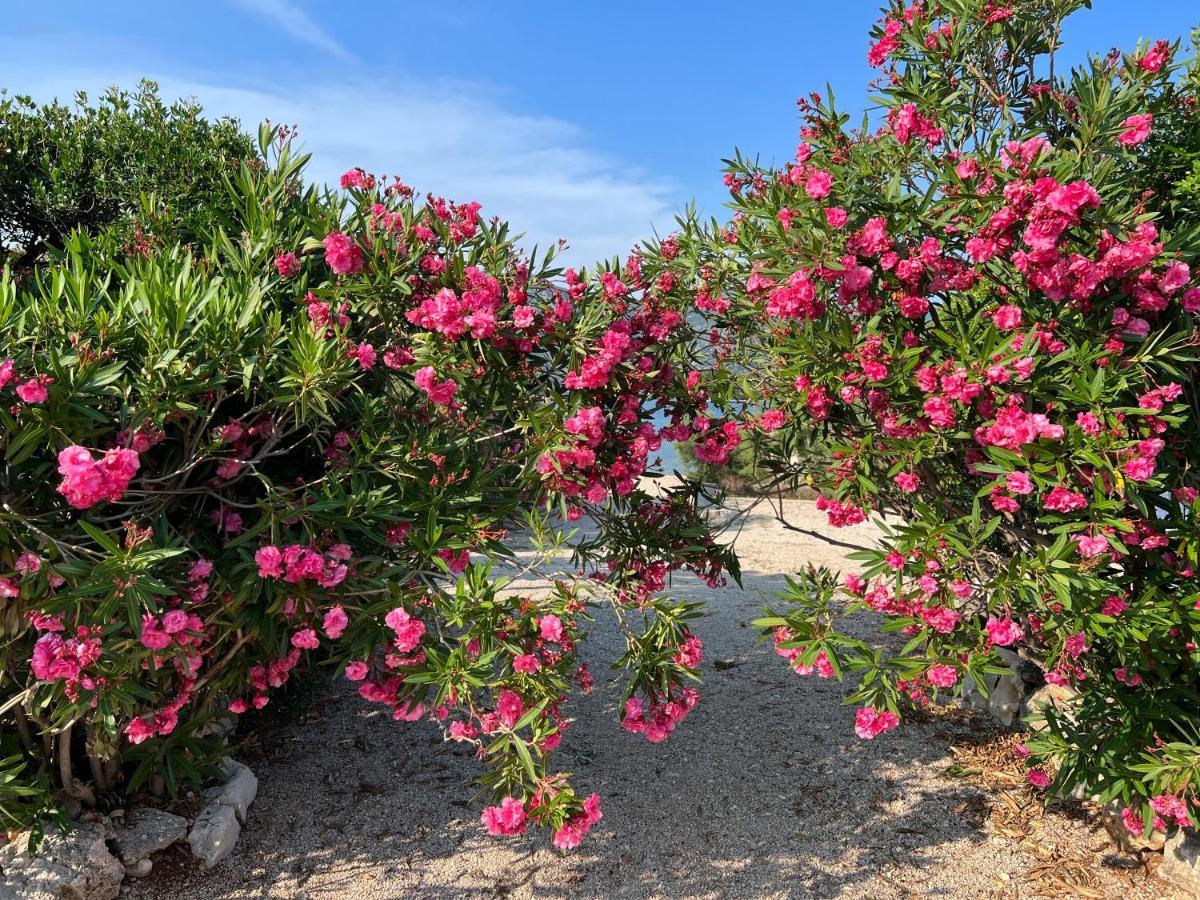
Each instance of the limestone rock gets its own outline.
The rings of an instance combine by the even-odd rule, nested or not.
[[[1035,731],[1041,731],[1046,728],[1045,709],[1050,706],[1059,711],[1065,711],[1069,710],[1077,693],[1072,687],[1046,683],[1031,694],[1027,701],[1027,711],[1031,715],[1030,724],[1031,729]]]
[[[988,696],[988,709],[996,720],[1005,727],[1012,728],[1019,724],[1024,705],[1025,693],[1025,682],[1018,674],[1001,675]]]
[[[28,852],[29,834],[25,832],[12,842],[0,848],[0,896],[34,900],[110,900],[117,897],[125,874],[125,867],[109,852],[106,841],[115,836],[108,819],[98,818],[94,821],[80,821],[71,831],[64,834],[52,827],[48,829],[38,852],[31,857]]]
[[[248,766],[228,758],[222,762],[222,767],[228,775],[228,780],[217,792],[213,799],[234,809],[240,824],[245,824],[249,806],[256,797],[258,784],[257,778]]]
[[[114,843],[119,858],[127,867],[147,858],[153,853],[166,848],[179,841],[184,840],[187,834],[187,820],[181,817],[155,808],[148,807],[137,810],[129,824],[119,830]]]
[[[188,839],[193,855],[203,861],[206,868],[210,868],[231,854],[240,835],[241,828],[234,807],[213,801],[202,809],[192,826]]]
[[[1178,886],[1191,896],[1200,898],[1200,836],[1195,829],[1181,829],[1165,842],[1163,861],[1157,871],[1158,876]]]

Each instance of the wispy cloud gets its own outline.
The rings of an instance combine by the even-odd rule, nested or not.
[[[341,44],[324,30],[309,16],[301,9],[287,0],[229,0],[235,5],[255,14],[268,21],[281,31],[299,41],[332,54],[347,61],[353,57]]]
[[[299,125],[301,145],[312,154],[309,177],[333,185],[341,173],[356,164],[376,173],[397,174],[414,187],[460,201],[478,200],[485,215],[497,215],[511,222],[528,250],[534,243],[543,248],[564,237],[571,248],[561,259],[578,266],[623,253],[657,229],[669,232],[679,199],[678,186],[589,146],[589,134],[571,122],[555,117],[527,115],[509,109],[486,85],[434,80],[363,79],[356,81],[298,81],[294,87],[214,84],[215,79],[187,79],[157,76],[164,97],[195,96],[210,116],[234,115],[250,130],[262,119]],[[42,98],[69,99],[78,88],[94,92],[112,83],[130,86],[147,73],[72,71],[57,66],[35,78],[28,67],[17,66],[14,79],[6,62],[0,62],[0,82]]]

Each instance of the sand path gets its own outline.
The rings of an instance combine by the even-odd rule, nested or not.
[[[783,574],[812,561],[841,567],[843,551],[782,528],[764,506],[752,515],[739,540],[746,589],[711,591],[688,576],[675,593],[708,599],[711,614],[697,625],[707,655],[701,705],[663,746],[621,732],[604,672],[619,653],[619,635],[600,615],[585,651],[598,680],[595,692],[573,705],[576,720],[559,752],[561,766],[575,774],[577,789],[601,793],[605,818],[580,849],[567,855],[554,850],[544,832],[513,839],[491,839],[479,824],[480,804],[470,786],[478,765],[461,747],[443,743],[439,729],[428,723],[401,724],[357,697],[345,682],[321,688],[297,721],[285,722],[260,735],[260,792],[235,854],[210,873],[198,872],[182,852],[159,862],[151,879],[125,882],[128,897],[212,898],[217,897],[410,898],[477,897],[1033,897],[1037,896],[1174,897],[1171,889],[1111,854],[1105,836],[1079,819],[1051,813],[1033,826],[1038,834],[1021,842],[980,823],[997,797],[971,781],[947,777],[949,743],[970,728],[950,717],[911,725],[870,743],[855,738],[842,684],[793,675],[749,626],[765,597],[783,586]],[[1068,883],[1087,883],[1087,894],[1061,890],[1047,872],[1044,844],[1055,842],[1079,862],[1074,870],[1052,859]],[[821,516],[808,502],[790,501],[789,519],[820,529]],[[869,525],[839,531],[842,539],[869,542],[875,534]]]

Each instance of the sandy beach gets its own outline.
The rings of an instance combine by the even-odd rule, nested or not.
[[[880,739],[865,743],[854,736],[851,710],[841,704],[846,685],[793,674],[750,625],[766,597],[783,587],[784,575],[811,561],[844,568],[844,550],[782,527],[765,504],[750,514],[738,540],[746,587],[711,590],[688,575],[674,585],[675,594],[707,600],[710,613],[695,629],[706,645],[702,702],[685,724],[661,746],[621,731],[606,672],[620,651],[620,636],[601,610],[584,653],[597,677],[596,690],[573,705],[574,722],[558,754],[561,768],[573,772],[578,789],[601,793],[605,819],[576,852],[555,851],[544,832],[506,840],[489,837],[479,823],[481,802],[470,785],[478,764],[462,747],[446,743],[433,723],[402,724],[357,697],[348,683],[321,684],[299,716],[262,731],[241,751],[261,779],[259,794],[234,855],[210,872],[199,871],[179,846],[163,855],[149,879],[127,880],[123,896],[176,898],[741,897],[949,898],[1071,896],[1099,898],[1181,897],[1145,871],[1136,858],[1116,855],[1102,830],[1076,810],[1042,812],[1039,802],[1010,774],[1008,789],[973,777],[953,777],[972,754],[985,755],[1013,740],[960,710],[929,714]],[[788,518],[801,527],[824,530],[823,516],[806,501],[786,501]],[[846,542],[869,543],[876,533],[869,524],[837,532]],[[879,641],[865,621],[858,634]]]

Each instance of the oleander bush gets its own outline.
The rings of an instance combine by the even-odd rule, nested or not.
[[[804,98],[797,158],[776,170],[736,156],[725,175],[735,215],[725,223],[681,215],[678,232],[592,271],[559,270],[552,252],[523,254],[502,221],[353,169],[335,193],[308,185],[284,130],[263,128],[256,147],[210,158],[221,179],[189,224],[153,240],[114,240],[114,221],[68,224],[0,282],[0,422],[5,460],[0,520],[0,806],[8,828],[39,820],[70,799],[101,808],[204,779],[226,745],[221,719],[264,706],[301,666],[330,666],[401,720],[432,719],[478,752],[491,834],[548,826],[558,847],[574,847],[600,818],[599,800],[554,765],[573,696],[594,682],[578,651],[593,616],[612,613],[626,639],[618,711],[623,730],[662,742],[694,706],[702,645],[688,628],[702,608],[669,598],[672,575],[686,569],[714,586],[739,573],[730,549],[716,543],[700,478],[659,497],[640,487],[663,440],[681,443],[703,479],[728,470],[768,491],[815,485],[832,528],[884,515],[880,547],[853,554],[862,574],[801,571],[757,624],[798,674],[853,678],[854,730],[865,740],[886,734],[913,708],[985,685],[1005,649],[1035,663],[1070,702],[1045,708],[1028,747],[1032,785],[1060,795],[1080,790],[1120,804],[1130,831],[1194,826],[1200,804],[1200,487],[1196,249],[1200,244],[1200,71],[1163,40],[1062,67],[1061,24],[1087,0],[897,2],[874,27],[868,60],[882,71],[858,126],[820,94]],[[877,646],[841,629],[845,614],[869,614],[897,639]],[[152,174],[120,209],[151,209]],[[532,592],[518,578],[537,569],[551,589]]]
[[[957,693],[1000,668],[996,648],[1008,648],[1041,665],[1047,681],[1076,695],[1068,706],[1044,711],[1045,727],[1029,742],[1031,783],[1063,795],[1078,789],[1121,803],[1129,830],[1194,826],[1200,806],[1200,634],[1197,361],[1200,284],[1192,274],[1200,246],[1194,167],[1200,136],[1195,69],[1180,71],[1178,46],[1162,41],[1094,58],[1068,71],[1055,59],[1063,22],[1084,0],[1030,0],[1008,4],[948,0],[891,5],[872,33],[870,62],[881,69],[867,117],[857,126],[827,96],[802,97],[802,139],[794,161],[773,170],[736,157],[726,171],[735,215],[727,225],[686,222],[675,261],[675,290],[719,329],[722,341],[696,386],[724,410],[757,409],[729,430],[814,433],[818,451],[790,466],[791,483],[815,480],[831,527],[888,514],[880,548],[852,555],[863,569],[840,580],[823,571],[802,572],[760,623],[797,673],[854,678],[855,730],[869,740],[895,727],[906,709]],[[844,612],[873,614],[904,642],[886,650],[843,633]],[[731,438],[713,443],[720,464]]]
[[[577,794],[551,755],[568,726],[565,703],[594,679],[577,654],[586,624],[599,606],[615,611],[627,638],[624,727],[660,741],[697,702],[693,681],[702,651],[686,627],[696,608],[661,595],[672,572],[686,567],[716,585],[734,565],[728,552],[714,543],[687,490],[653,498],[638,487],[662,439],[651,418],[682,422],[695,404],[681,375],[694,335],[639,270],[641,255],[589,275],[555,269],[552,254],[522,256],[503,222],[484,219],[476,203],[456,204],[352,169],[337,194],[304,185],[303,162],[279,129],[263,128],[254,158],[227,178],[229,220],[194,241],[128,249],[75,230],[50,260],[19,280],[8,270],[0,284],[3,498],[0,514],[0,711],[4,727],[0,796],[7,828],[27,823],[69,798],[103,809],[144,790],[174,791],[204,779],[225,747],[220,719],[265,705],[301,666],[329,665],[400,720],[435,719],[451,738],[477,748],[484,786],[499,802],[483,813],[493,833],[516,833],[530,822],[552,828],[557,846],[573,847],[600,817],[598,796]],[[530,597],[508,576],[539,566],[554,566],[552,590]]]

